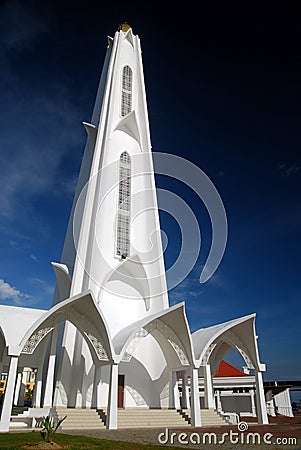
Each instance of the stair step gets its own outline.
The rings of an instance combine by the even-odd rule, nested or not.
[[[190,420],[191,414],[190,410],[160,409],[131,408],[127,409],[118,409],[118,428],[143,428],[180,427],[189,427],[191,422]],[[100,429],[105,428],[104,420],[106,419],[107,414],[106,412],[107,408],[102,408],[98,410],[94,409],[66,408],[62,407],[52,408],[52,413],[60,418],[66,415],[67,417],[61,425],[62,430],[79,429]],[[212,426],[225,425],[228,423],[214,410],[201,410],[201,422],[203,426]]]
[[[61,418],[67,416],[65,420],[62,422],[61,427],[62,431],[74,429],[86,429],[95,430],[105,428],[104,422],[102,420],[96,409],[67,408],[61,407],[53,407],[52,410],[52,415]]]
[[[163,426],[172,428],[173,427],[188,427],[190,426],[183,416],[179,414],[178,410],[166,409],[124,409],[118,411],[118,428],[160,428]]]
[[[19,414],[23,414],[24,412],[28,411],[28,407],[17,406],[13,406],[11,415],[14,415],[15,416]]]
[[[215,410],[211,409],[201,409],[201,422],[202,426],[226,425],[229,423]],[[189,409],[184,409],[183,412],[186,415],[190,418],[191,417],[191,413]]]

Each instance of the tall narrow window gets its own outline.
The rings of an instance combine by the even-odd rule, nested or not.
[[[122,88],[121,109],[121,116],[125,116],[131,112],[132,108],[132,70],[129,66],[125,66],[123,67],[122,78]]]
[[[129,154],[127,152],[123,152],[120,157],[119,166],[119,189],[118,206],[117,229],[117,249],[116,251],[117,255],[124,259],[129,256],[130,252],[130,219],[131,197],[131,162]]]

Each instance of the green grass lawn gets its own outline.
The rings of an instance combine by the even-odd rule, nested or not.
[[[56,433],[53,438],[54,442],[59,445],[68,445],[70,449],[79,449],[83,450],[87,449],[110,450],[149,450],[162,449],[162,446],[156,445],[147,445],[132,443],[117,441],[105,440],[83,436],[79,436]],[[39,432],[26,432],[22,433],[6,433],[0,434],[0,450],[20,450],[26,445],[34,444],[42,441],[41,437]],[[164,446],[165,449],[171,449],[176,450],[176,447],[168,447]]]

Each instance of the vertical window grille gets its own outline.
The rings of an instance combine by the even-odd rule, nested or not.
[[[121,116],[125,116],[131,112],[132,108],[132,70],[129,66],[125,66],[123,69],[122,76],[122,88],[121,109]]]
[[[129,256],[130,250],[130,219],[131,197],[131,163],[129,154],[127,152],[123,152],[120,157],[119,166],[119,187],[118,206],[117,229],[117,255],[124,259]]]

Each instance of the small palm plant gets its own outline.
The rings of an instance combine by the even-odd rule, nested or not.
[[[53,434],[55,434],[55,433],[61,424],[66,418],[68,416],[65,416],[56,423],[54,422],[54,418],[49,416],[45,416],[47,417],[43,417],[42,424],[43,428],[40,432],[41,436],[44,441],[49,443],[53,442],[52,439]]]

